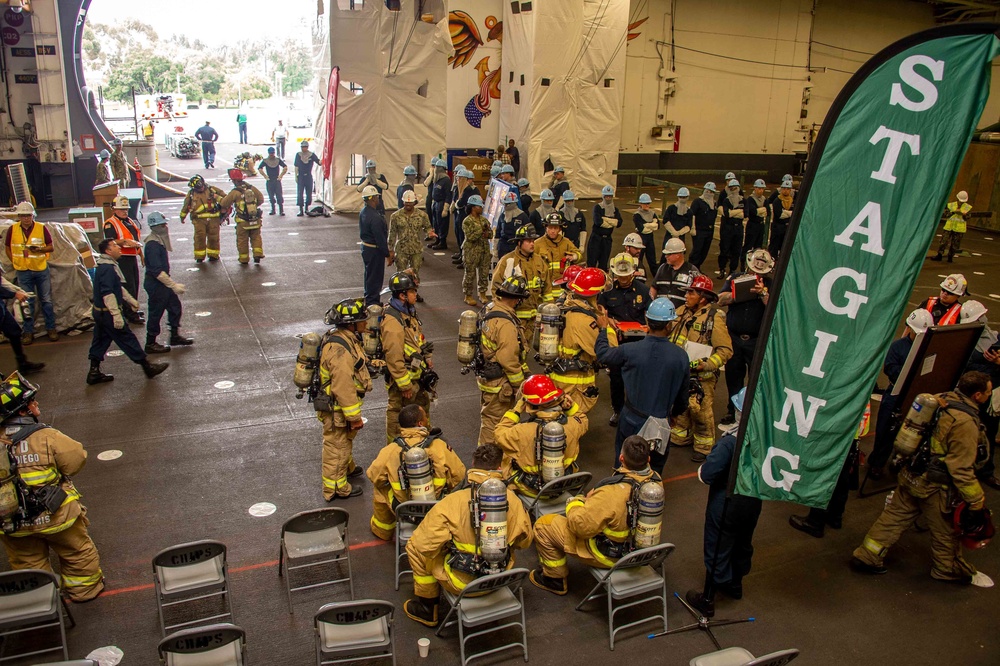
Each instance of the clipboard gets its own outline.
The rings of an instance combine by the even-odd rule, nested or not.
[[[734,303],[741,303],[757,299],[759,295],[750,291],[758,285],[758,281],[756,275],[747,275],[731,280],[731,292]]]
[[[645,338],[648,332],[648,327],[638,322],[633,322],[623,321],[617,323],[616,327],[622,337],[629,338]]]

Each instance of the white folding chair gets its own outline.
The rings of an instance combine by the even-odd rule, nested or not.
[[[799,654],[799,650],[791,649],[775,652],[756,658],[746,649],[738,647],[732,647],[696,657],[690,660],[690,666],[784,666],[796,658]]]
[[[615,635],[620,631],[649,622],[663,620],[663,631],[667,631],[667,590],[665,578],[664,561],[676,547],[672,544],[667,543],[635,551],[623,557],[610,569],[589,567],[590,573],[599,581],[575,609],[579,610],[589,601],[603,595],[607,597],[607,603],[610,649],[614,650]],[[638,620],[615,627],[614,616],[622,611],[649,602],[659,602],[662,606],[662,615],[650,615]],[[626,600],[632,600],[627,603],[615,604]]]
[[[438,637],[447,626],[457,623],[459,630],[461,662],[464,666],[472,660],[512,648],[521,647],[526,663],[528,659],[525,613],[523,599],[523,583],[530,571],[524,568],[515,568],[504,572],[484,576],[470,582],[457,597],[445,589],[443,595],[450,608],[436,633]],[[522,641],[509,643],[466,657],[466,643],[473,638],[505,629],[519,626]],[[466,634],[465,630],[516,616],[520,619]]]
[[[314,616],[317,662],[318,666],[391,657],[392,663],[396,664],[393,628],[394,607],[391,603],[379,600],[367,599],[363,600],[325,604]]]
[[[153,559],[154,580],[161,630],[164,635],[174,629],[226,618],[233,619],[227,568],[227,549],[223,542],[204,540],[174,546],[160,551]],[[173,624],[166,624],[166,608],[221,596],[223,612]]]
[[[398,592],[401,577],[407,573],[412,573],[408,564],[408,557],[406,551],[406,544],[412,535],[417,526],[436,503],[432,501],[418,501],[412,500],[398,504],[395,509],[396,520],[395,537],[395,588]],[[407,562],[405,568],[401,565],[403,561]]]
[[[554,514],[565,515],[566,502],[575,495],[580,494],[592,479],[592,474],[588,472],[578,472],[555,479],[543,485],[536,498],[518,494],[533,522],[543,515]]]
[[[226,623],[188,629],[177,632],[161,640],[158,646],[160,662],[163,666],[243,666],[246,660],[245,631],[240,627]]]
[[[76,660],[54,662],[48,662],[44,664],[37,664],[34,666],[101,666],[99,662],[91,659],[82,659]]]
[[[350,599],[354,598],[348,535],[349,513],[345,510],[337,508],[323,508],[295,514],[282,525],[278,575],[285,579],[289,613],[293,613],[291,592],[348,582],[350,587]],[[342,562],[346,564],[347,574],[343,577],[292,587],[291,571]],[[292,565],[296,560],[303,563]],[[287,569],[287,576],[282,572]]]
[[[74,627],[73,619],[60,595],[58,577],[51,572],[34,569],[24,569],[0,573],[0,644],[8,636],[52,628],[58,626],[61,640],[57,646],[9,656],[0,657],[0,662],[61,650],[63,659],[69,659],[66,641],[64,612]]]

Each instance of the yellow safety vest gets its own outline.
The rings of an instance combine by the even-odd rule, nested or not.
[[[12,263],[16,271],[44,271],[47,267],[47,253],[35,253],[28,249],[28,245],[41,246],[46,246],[44,226],[41,222],[35,222],[30,232],[26,238],[21,223],[16,223],[10,227]]]

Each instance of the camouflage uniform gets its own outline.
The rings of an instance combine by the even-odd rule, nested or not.
[[[485,296],[489,284],[491,255],[489,241],[492,236],[492,230],[489,220],[482,215],[476,216],[469,215],[463,220],[462,225],[465,238],[462,246],[464,269],[463,290],[466,297],[476,298],[475,288],[478,274],[478,293]]]
[[[112,153],[110,160],[110,164],[113,178],[118,184],[120,188],[124,188],[128,187],[130,178],[127,159],[123,151],[119,148]]]
[[[425,212],[415,208],[411,213],[407,213],[405,209],[401,208],[392,214],[389,221],[388,246],[396,255],[395,264],[399,272],[411,268],[419,282],[419,272],[422,262],[422,241],[431,227],[430,220]]]

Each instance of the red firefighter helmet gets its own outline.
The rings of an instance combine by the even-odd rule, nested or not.
[[[714,300],[718,297],[714,291],[712,279],[705,275],[698,275],[693,278],[690,288],[688,289],[697,291],[710,300]]]
[[[563,394],[562,390],[555,386],[554,382],[546,375],[542,374],[537,374],[529,377],[525,380],[521,387],[524,398],[530,404],[534,406],[542,406],[553,402],[561,398]]]
[[[583,269],[583,267],[575,264],[571,264],[565,267],[561,277],[553,281],[553,284],[559,286],[565,285],[573,280]]]
[[[228,171],[229,178],[233,181],[242,181],[246,178],[242,170],[238,168],[230,168]]]
[[[995,528],[992,519],[990,510],[984,508],[978,511],[972,510],[966,502],[960,502],[953,512],[953,524],[955,532],[965,549],[980,549],[987,545],[995,534]]]
[[[587,297],[592,297],[598,295],[604,290],[606,283],[606,275],[602,270],[593,267],[589,267],[581,270],[569,284],[569,289],[575,293]]]

